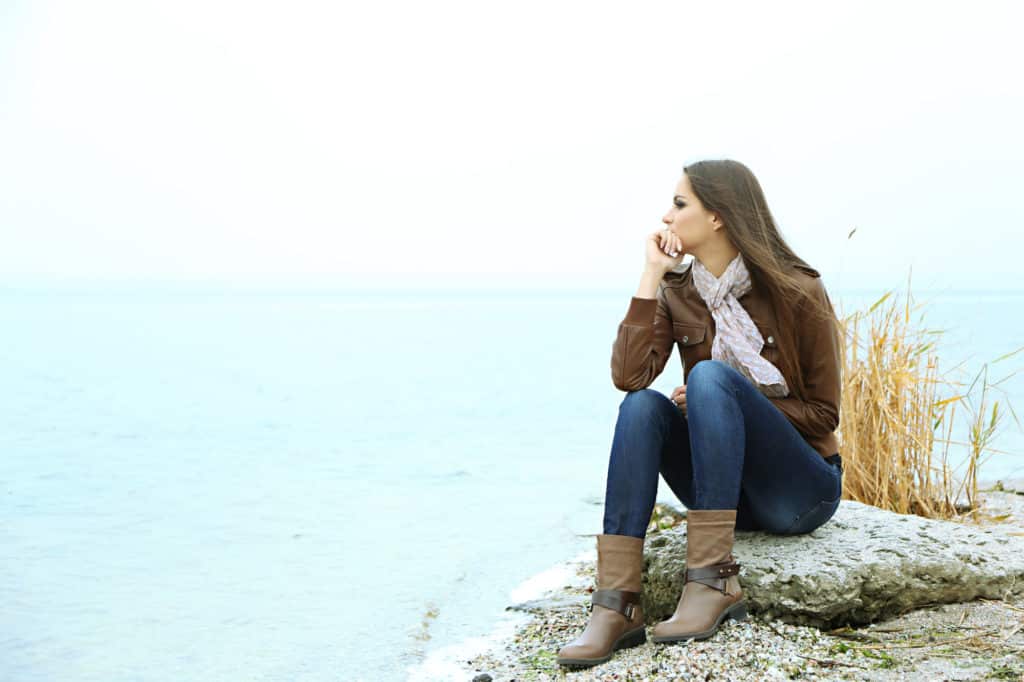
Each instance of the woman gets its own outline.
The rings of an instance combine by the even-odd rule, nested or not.
[[[710,637],[726,617],[742,620],[747,615],[732,550],[734,529],[793,534],[809,533],[832,517],[840,502],[843,472],[835,432],[839,421],[841,353],[838,323],[819,273],[794,254],[779,233],[756,178],[746,166],[733,160],[708,160],[685,166],[662,229],[647,236],[645,270],[613,345],[611,364],[614,385],[627,393],[619,408],[608,469],[603,534],[597,536],[597,588],[593,594],[590,621],[581,635],[559,651],[559,664],[586,666],[608,660],[615,650],[646,642],[640,598],[643,540],[656,498],[659,472],[688,510],[685,585],[673,616],[653,628],[655,643]],[[668,397],[648,387],[664,368],[674,344],[679,346],[685,382]],[[680,263],[687,252],[695,258],[684,267]]]

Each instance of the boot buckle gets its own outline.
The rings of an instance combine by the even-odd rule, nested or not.
[[[590,606],[591,613],[595,604],[616,611],[630,619],[637,612],[640,599],[640,593],[622,590],[612,589],[598,589],[592,593],[592,598]]]
[[[723,562],[704,567],[686,568],[684,572],[684,584],[688,582],[699,582],[720,592],[725,596],[729,596],[727,578],[739,574],[740,564],[734,560],[728,560]]]

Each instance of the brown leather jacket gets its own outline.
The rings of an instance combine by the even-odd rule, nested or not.
[[[674,345],[678,345],[683,365],[683,384],[696,362],[711,358],[711,347],[715,332],[714,320],[692,282],[691,267],[681,272],[668,272],[660,283],[656,300],[632,297],[625,317],[619,326],[612,350],[611,367],[614,386],[625,392],[645,389],[659,376],[666,364]],[[836,329],[828,320],[817,322],[809,315],[797,321],[798,357],[804,377],[804,401],[792,396],[770,399],[799,431],[806,441],[824,457],[838,453],[838,443],[835,433],[839,420],[841,381],[841,351]],[[766,293],[755,284],[752,289],[738,299],[757,327],[765,341],[761,355],[778,366],[779,354],[774,310]],[[812,269],[798,268],[798,278],[817,300],[831,303],[818,272]]]

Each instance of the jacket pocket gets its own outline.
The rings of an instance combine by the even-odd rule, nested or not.
[[[706,325],[700,324],[673,322],[673,337],[682,347],[687,347],[703,343],[706,332]]]
[[[699,361],[710,357],[709,345],[706,341],[706,325],[690,323],[673,322],[673,338],[680,348],[680,352],[686,368],[691,368]]]

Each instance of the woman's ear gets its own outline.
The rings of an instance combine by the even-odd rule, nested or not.
[[[715,212],[712,214],[713,230],[717,231],[724,227],[724,224],[721,217],[719,213]]]

